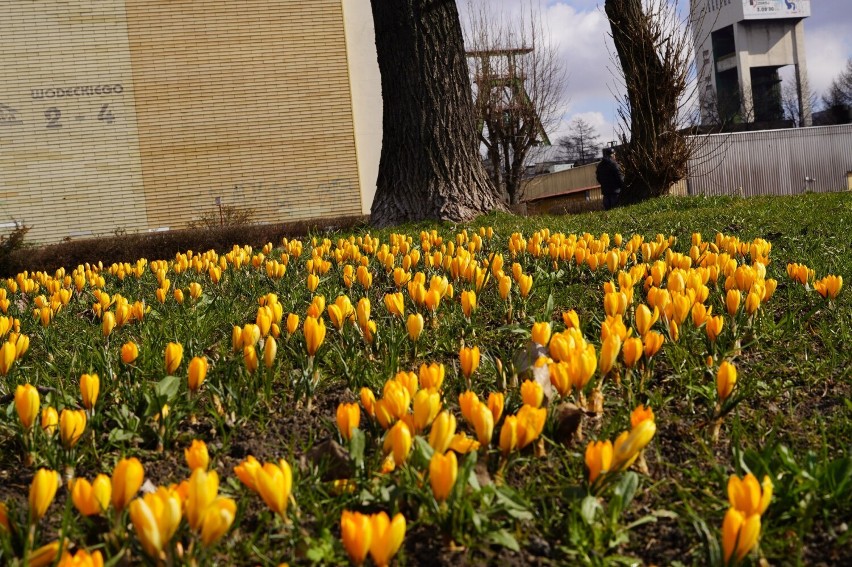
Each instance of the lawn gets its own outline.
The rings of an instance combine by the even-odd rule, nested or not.
[[[852,293],[852,195],[844,193],[783,198],[668,198],[612,211],[560,217],[485,216],[470,225],[414,224],[381,231],[331,232],[219,253],[196,251],[126,264],[71,266],[52,273],[21,274],[0,284],[0,565],[120,565],[437,564],[650,564],[673,565],[777,564],[852,565]]]

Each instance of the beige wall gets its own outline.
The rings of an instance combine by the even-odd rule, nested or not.
[[[0,227],[20,220],[31,226],[30,241],[49,242],[71,237],[184,226],[191,220],[216,211],[216,202],[254,210],[255,221],[282,221],[368,212],[374,190],[381,133],[379,83],[368,1],[356,0],[6,0],[0,3],[0,69]],[[120,85],[119,92],[102,93],[101,85]],[[349,11],[345,29],[343,1]]]
[[[27,239],[32,242],[49,242],[64,238],[110,233],[117,229],[138,230],[147,228],[133,99],[134,93],[123,0],[77,0],[55,1],[5,0],[0,5],[2,28],[0,32],[0,149],[0,227],[3,234],[14,220],[32,227]],[[105,95],[103,85],[109,86]]]
[[[256,220],[279,221],[313,217],[359,214],[361,207],[341,0],[240,0],[127,0],[128,28],[134,77],[147,210],[150,226],[176,228],[205,211],[214,210],[216,197],[225,204],[254,210]]]

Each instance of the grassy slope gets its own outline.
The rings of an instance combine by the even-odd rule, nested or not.
[[[694,231],[711,240],[717,231],[747,239],[762,237],[773,243],[768,276],[779,280],[778,288],[737,361],[744,400],[726,420],[719,444],[708,442],[708,418],[714,399],[713,379],[703,373],[703,350],[690,350],[689,345],[704,345],[697,331],[668,346],[656,366],[647,400],[657,413],[658,433],[647,455],[649,470],[625,519],[613,526],[590,529],[577,524],[577,491],[582,485],[582,446],[563,447],[549,444],[545,460],[525,456],[513,462],[505,477],[536,517],[513,530],[525,549],[521,555],[498,551],[504,561],[574,561],[599,562],[623,554],[662,564],[706,562],[700,535],[702,521],[715,531],[725,511],[725,484],[731,472],[771,473],[776,480],[776,497],[764,520],[763,554],[773,563],[824,562],[837,564],[850,559],[848,532],[842,527],[852,519],[849,484],[852,437],[852,293],[846,288],[833,307],[785,276],[787,262],[804,262],[820,276],[835,272],[852,286],[852,198],[847,193],[789,198],[741,199],[668,198],[611,212],[562,217],[520,218],[504,215],[482,217],[474,226],[494,225],[503,249],[510,232],[548,228],[553,231],[677,236],[681,252]],[[275,382],[270,399],[251,380],[232,383],[212,378],[206,390],[219,395],[233,419],[217,417],[206,396],[199,410],[200,425],[189,426],[187,409],[175,404],[174,428],[166,441],[183,448],[195,436],[208,440],[224,477],[246,453],[269,459],[282,455],[296,463],[316,443],[334,437],[333,414],[339,400],[353,397],[350,389],[365,384],[377,391],[397,360],[391,351],[375,359],[325,356],[323,381],[313,414],[295,406],[282,382]],[[166,318],[154,313],[143,329],[124,328],[105,352],[96,324],[79,333],[80,318],[60,316],[42,336],[36,330],[25,370],[19,377],[65,391],[69,401],[76,397],[76,377],[91,368],[105,375],[119,343],[132,338],[142,345],[142,362],[133,383],[161,378],[162,350],[166,340],[180,339],[189,354],[203,351],[218,361],[220,370],[239,376],[240,360],[227,360],[231,325],[253,321],[257,297],[274,288],[290,308],[302,313],[308,297],[302,281],[276,284],[245,278],[227,282],[228,301],[213,301],[200,319],[185,308]],[[355,505],[359,497],[335,497],[308,473],[295,480],[300,530],[284,530],[279,539],[267,540],[268,521],[253,495],[242,496],[241,522],[222,550],[226,563],[249,554],[259,561],[310,557],[342,559],[335,529],[342,505]],[[186,475],[179,450],[155,455],[150,433],[132,417],[144,409],[143,389],[137,385],[111,398],[120,403],[106,404],[98,417],[99,443],[81,449],[78,473],[89,477],[110,467],[119,453],[139,454],[153,482],[174,482]],[[546,285],[546,262],[538,262],[536,290],[526,311],[530,317],[542,317],[549,289],[557,312],[575,307],[584,319],[586,336],[596,338],[605,273],[571,272]],[[19,447],[14,439],[14,410],[0,420],[0,499],[19,499],[29,478],[17,479]],[[444,549],[428,514],[412,526],[404,557],[410,563],[425,563],[438,556],[452,565],[464,556]],[[500,326],[499,317],[486,306],[475,319],[476,342],[488,353],[502,353],[519,347],[525,339]],[[459,317],[450,319],[422,345],[417,361],[441,360],[452,365],[464,327]],[[612,438],[628,424],[628,406],[616,390],[609,390],[604,420],[585,423],[587,438]],[[126,282],[120,289],[125,296],[153,301],[151,283]],[[495,553],[482,541],[471,541],[468,559],[486,561]],[[622,526],[653,512],[657,521],[632,528],[628,542],[618,538]],[[494,368],[484,359],[479,392],[493,390]],[[434,225],[421,224],[394,229],[414,235]],[[332,299],[340,290],[330,280],[319,289]],[[375,318],[384,313],[380,295],[372,299]],[[453,400],[462,388],[458,383],[450,385],[445,400]],[[498,304],[493,290],[481,298],[482,306]],[[391,500],[402,507],[414,497],[393,495]],[[173,278],[173,285],[187,286],[189,275]],[[400,351],[400,366],[416,368]],[[127,440],[111,432],[136,430]],[[447,236],[460,227],[443,226]]]

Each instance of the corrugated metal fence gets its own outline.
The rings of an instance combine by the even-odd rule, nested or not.
[[[690,137],[698,143],[697,151],[689,163],[688,190],[690,195],[720,195],[739,194],[744,196],[765,195],[795,195],[806,191],[823,192],[840,191],[847,187],[847,172],[852,171],[852,124],[846,125],[762,131]]]

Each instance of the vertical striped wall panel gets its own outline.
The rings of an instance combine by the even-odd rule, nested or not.
[[[362,208],[341,0],[23,0],[7,0],[0,4],[0,69],[0,228],[19,220],[31,226],[30,240],[47,243],[65,238],[182,226],[216,210],[216,202],[254,211],[254,220],[272,222],[314,217],[359,214]]]
[[[697,152],[690,161],[688,183],[690,195],[796,195],[806,191],[823,192],[845,190],[847,172],[852,171],[852,125],[831,126],[712,135],[692,138],[697,143]]]

